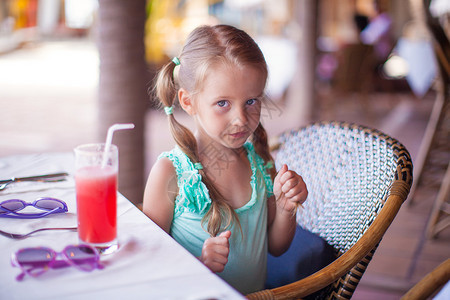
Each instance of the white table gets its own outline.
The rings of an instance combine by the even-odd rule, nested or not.
[[[44,231],[22,240],[14,240],[0,235],[0,299],[157,299],[245,299],[240,294],[208,269],[155,224],[123,196],[119,194],[118,203],[118,236],[120,248],[116,253],[102,257],[101,261],[105,265],[105,269],[83,272],[73,268],[51,269],[36,279],[27,275],[21,283],[15,280],[21,269],[11,266],[10,259],[12,253],[24,247],[46,246],[60,252],[66,245],[78,243],[77,231]],[[16,198],[30,202],[39,197],[46,196],[62,199],[67,203],[69,211],[64,214],[57,214],[38,219],[18,219],[0,218],[0,229],[7,232],[24,233],[40,227],[72,227],[77,225],[74,183],[73,177],[69,176],[67,181],[55,183],[17,183],[0,192],[0,201]],[[67,172],[73,175],[73,155],[69,153],[44,154],[11,156],[0,158],[0,179],[60,172]]]

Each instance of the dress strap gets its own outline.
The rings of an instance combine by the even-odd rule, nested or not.
[[[273,166],[273,162],[269,162],[265,163],[263,159],[257,154],[252,143],[248,142],[247,141],[244,145],[246,148],[249,154],[254,158],[256,167],[261,173],[263,177],[267,190],[267,196],[270,197],[273,195],[273,182],[269,172],[268,174],[268,168],[269,170]]]

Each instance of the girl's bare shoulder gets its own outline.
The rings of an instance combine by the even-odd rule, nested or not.
[[[169,158],[165,157],[162,157],[156,161],[151,170],[149,178],[158,179],[158,181],[164,181],[168,182],[173,181],[174,178],[176,178],[176,171],[174,166],[172,162]]]
[[[173,215],[174,201],[178,191],[176,171],[171,161],[167,158],[162,158],[157,160],[153,166],[147,181],[144,193],[143,206],[143,212],[164,230],[169,233]]]

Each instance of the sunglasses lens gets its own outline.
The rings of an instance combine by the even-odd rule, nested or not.
[[[76,246],[71,246],[66,248],[64,252],[67,258],[71,260],[76,266],[85,271],[90,271],[96,268],[99,257],[96,251],[92,248],[86,245],[80,245]]]
[[[24,249],[19,251],[16,255],[17,261],[22,267],[39,268],[44,268],[53,260],[53,254],[47,249],[31,248],[29,249]]]
[[[35,202],[35,206],[38,208],[48,210],[52,210],[56,208],[60,208],[62,209],[64,208],[64,204],[60,202],[55,199],[40,199]]]
[[[10,211],[17,211],[22,209],[25,207],[21,200],[10,200],[9,201],[5,201],[1,203],[0,207]],[[0,214],[8,213],[10,212],[0,209]]]

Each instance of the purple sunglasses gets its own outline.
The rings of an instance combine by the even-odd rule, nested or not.
[[[19,218],[23,219],[32,218],[37,218],[44,217],[50,214],[57,213],[63,213],[68,211],[67,204],[63,201],[58,199],[47,197],[41,197],[30,203],[24,201],[19,199],[13,199],[7,200],[0,202],[0,217],[13,218]],[[32,206],[39,209],[47,211],[46,212],[36,213],[22,213],[18,212],[28,206]]]
[[[104,267],[100,263],[100,256],[97,250],[89,245],[82,244],[80,245],[70,245],[66,247],[60,252],[56,252],[49,248],[44,247],[28,248],[21,249],[15,253],[12,253],[11,262],[14,267],[18,267],[23,271],[15,279],[19,281],[23,280],[24,276],[27,274],[33,277],[36,277],[42,274],[51,268],[55,269],[69,266],[73,266],[82,271],[90,272],[96,269],[101,269]],[[62,256],[63,260],[57,260],[58,256]]]

